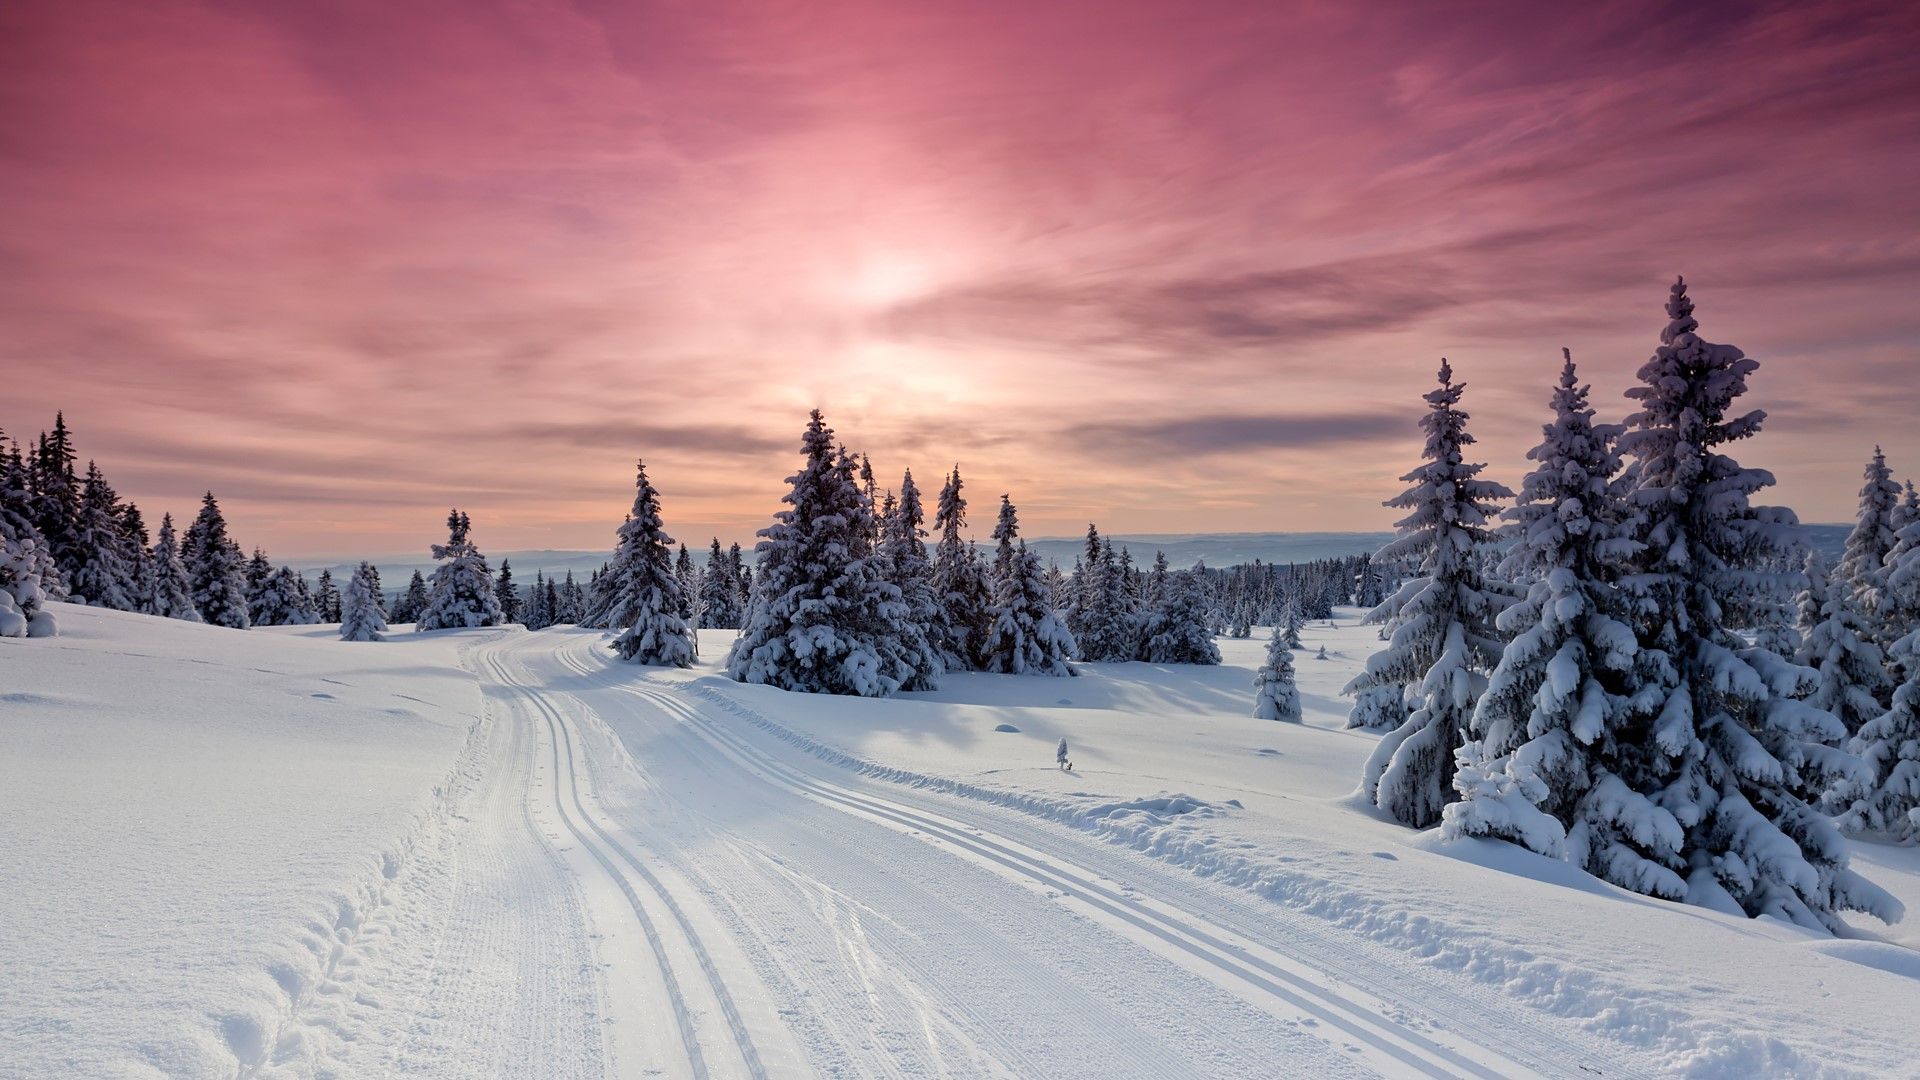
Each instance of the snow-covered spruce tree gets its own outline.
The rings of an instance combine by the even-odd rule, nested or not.
[[[250,622],[254,625],[274,625],[271,621],[265,618],[263,608],[266,590],[272,578],[274,568],[263,549],[256,546],[244,569]]]
[[[934,588],[932,564],[925,541],[925,515],[921,498],[910,469],[904,473],[899,496],[882,520],[879,556],[885,577],[899,590],[900,598],[906,606],[906,617],[899,626],[899,648],[913,674],[901,684],[902,691],[938,690],[939,676],[945,672],[944,656],[933,640],[942,613]]]
[[[1900,502],[1891,515],[1890,520],[1896,536],[1908,525],[1920,520],[1920,489],[1916,489],[1914,482],[1910,480],[1905,482],[1903,495]]]
[[[729,676],[738,680],[794,691],[875,697],[889,695],[914,677],[898,647],[898,628],[911,617],[898,589],[885,579],[871,544],[872,528],[850,458],[835,451],[832,432],[817,409],[812,411],[802,442],[802,468],[788,479],[790,488],[772,525],[760,531],[753,589],[744,624],[725,662]]]
[[[1920,627],[1920,558],[1914,554],[1920,551],[1920,506],[1910,518],[1902,515],[1904,523],[1896,534],[1896,542],[1885,558],[1884,586],[1876,598],[1875,623],[1880,632],[1896,641]],[[1896,678],[1912,673],[1907,669],[1908,657],[1891,649],[1891,640],[1885,650],[1893,666]]]
[[[134,610],[131,571],[124,556],[124,547],[114,505],[115,497],[95,463],[90,461],[81,492],[66,575],[70,597],[74,603],[125,611]]]
[[[1898,540],[1894,517],[1901,507],[1902,489],[1893,479],[1881,447],[1876,447],[1864,470],[1864,484],[1859,494],[1856,522],[1846,540],[1842,556],[1835,571],[1837,582],[1844,590],[1853,609],[1864,616],[1876,643],[1888,645],[1905,631],[1880,627],[1878,615],[1884,599],[1888,569],[1885,561]]]
[[[58,633],[54,617],[45,607],[49,599],[44,586],[43,577],[52,571],[53,561],[32,518],[32,506],[26,470],[17,446],[0,463],[0,638],[49,637]]]
[[[1141,632],[1133,611],[1131,593],[1117,553],[1110,542],[1101,541],[1090,524],[1087,553],[1084,558],[1086,579],[1081,588],[1080,630],[1074,631],[1080,659],[1091,662],[1125,662],[1133,660],[1140,650]]]
[[[740,623],[740,612],[736,604],[736,584],[727,556],[722,550],[719,540],[716,536],[711,542],[706,565],[700,579],[700,587],[702,613],[700,623],[701,628],[737,628]]]
[[[491,575],[485,558],[469,538],[471,525],[468,515],[453,508],[448,516],[449,541],[431,546],[433,557],[442,564],[435,569],[424,606],[416,615],[415,631],[497,626],[504,622]]]
[[[1800,663],[1807,664],[1808,658],[1804,643],[1815,628],[1824,620],[1833,574],[1827,569],[1825,560],[1817,550],[1809,549],[1806,554],[1800,591],[1795,596],[1795,625],[1803,644],[1794,657]]]
[[[388,617],[390,622],[398,624],[415,623],[422,615],[428,603],[429,593],[426,581],[420,570],[415,569],[406,588],[398,597],[391,612]]]
[[[1458,796],[1453,785],[1457,750],[1464,744],[1472,711],[1502,648],[1493,620],[1509,599],[1485,582],[1473,555],[1489,538],[1487,522],[1497,500],[1512,496],[1501,484],[1476,478],[1485,465],[1464,462],[1463,451],[1475,441],[1465,428],[1468,415],[1457,407],[1465,385],[1453,383],[1451,367],[1444,359],[1438,373],[1439,387],[1424,396],[1430,407],[1420,424],[1426,435],[1425,463],[1401,478],[1413,486],[1383,505],[1410,511],[1397,525],[1402,534],[1378,555],[1391,561],[1419,559],[1419,571],[1391,601],[1399,621],[1387,648],[1369,658],[1365,671],[1346,686],[1348,695],[1417,683],[1417,709],[1379,743],[1365,766],[1362,789],[1371,801],[1403,824],[1422,829],[1439,822],[1443,807]]]
[[[342,640],[360,642],[381,641],[389,628],[380,611],[376,598],[378,591],[378,578],[370,563],[362,562],[350,577],[346,588],[340,595],[341,616],[340,636]]]
[[[543,571],[536,569],[536,578],[528,591],[523,623],[530,630],[541,630],[554,624],[553,608]]]
[[[37,531],[30,535],[9,536],[0,532],[0,638],[49,637],[57,635],[57,625],[52,614],[45,608],[48,600],[42,585],[41,570],[51,562],[40,549]]]
[[[1896,665],[1905,677],[1893,693],[1891,708],[1863,726],[1849,744],[1850,750],[1862,760],[1866,771],[1854,790],[1845,793],[1847,806],[1838,819],[1838,827],[1862,836],[1906,843],[1920,841],[1920,627],[1897,640],[1891,648]],[[1920,551],[1906,561],[1920,563]]]
[[[655,666],[690,667],[695,656],[691,632],[682,613],[687,609],[682,579],[674,570],[672,550],[675,541],[664,532],[659,499],[642,462],[637,463],[635,501],[626,521],[620,529],[612,566],[614,603],[610,611],[609,628],[619,631],[611,646],[621,659],[632,663]]]
[[[182,542],[181,557],[187,572],[193,604],[206,624],[246,630],[251,624],[248,608],[244,558],[238,545],[229,538],[223,516],[214,495],[209,491],[204,495],[202,507]]]
[[[680,587],[680,616],[691,625],[695,615],[695,603],[699,593],[700,573],[692,559],[689,545],[680,544],[674,564],[674,572]]]
[[[250,616],[255,626],[309,625],[318,622],[318,615],[313,606],[311,596],[299,574],[290,567],[283,566],[268,574],[251,606]]]
[[[1846,589],[1825,587],[1820,581],[1827,573],[1816,551],[1806,553],[1807,589],[1800,595],[1803,606],[1820,597],[1818,620],[1806,631],[1795,660],[1819,673],[1816,688],[1806,699],[1809,705],[1833,714],[1846,728],[1850,737],[1885,712],[1895,687],[1887,669],[1886,655],[1870,639],[1868,626],[1852,608]]]
[[[525,605],[521,598],[518,586],[513,582],[510,564],[510,560],[503,559],[499,572],[495,579],[495,597],[502,614],[502,623],[513,624],[522,622]]]
[[[171,514],[165,514],[152,553],[155,575],[153,613],[164,617],[194,622],[202,621],[194,602],[189,573],[182,559]]]
[[[1296,684],[1292,653],[1287,646],[1282,631],[1276,627],[1268,643],[1264,663],[1256,670],[1253,682],[1256,691],[1253,717],[1259,719],[1298,722],[1302,720],[1302,707]]]
[[[86,559],[86,548],[80,537],[81,494],[79,478],[74,468],[77,457],[63,413],[57,413],[53,433],[41,435],[33,459],[29,480],[34,494],[35,524],[55,565],[55,580],[47,591],[50,599],[66,599],[70,593],[67,584],[74,570]]]
[[[1386,585],[1379,566],[1369,554],[1363,554],[1360,558],[1360,564],[1355,576],[1352,603],[1356,606],[1371,610],[1376,607],[1386,598]]]
[[[1283,616],[1277,628],[1281,632],[1287,647],[1291,649],[1299,649],[1301,645],[1300,635],[1304,625],[1301,606],[1297,601],[1286,603],[1283,609]]]
[[[574,579],[572,570],[570,568],[556,589],[557,603],[554,614],[556,624],[577,624],[585,601],[584,591]]]
[[[548,579],[544,585],[545,602],[548,616],[544,626],[558,625],[565,610],[565,602],[558,586],[555,581]]]
[[[941,654],[946,671],[978,670],[990,622],[990,598],[986,577],[971,545],[961,537],[966,523],[967,502],[963,495],[963,482],[956,465],[946,480],[938,500],[933,525],[940,535],[934,554],[934,589],[940,605],[940,617],[933,629],[934,642]]]
[[[1196,570],[1166,574],[1162,585],[1160,606],[1149,619],[1145,633],[1146,641],[1145,658],[1148,663],[1214,665],[1221,663],[1221,656],[1209,623],[1206,601]]]
[[[751,591],[751,572],[745,565],[742,551],[739,543],[732,543],[729,548],[727,558],[727,569],[734,586],[733,609],[737,620],[743,618],[747,601]]]
[[[1668,865],[1682,837],[1678,821],[1621,777],[1638,774],[1638,748],[1625,726],[1638,649],[1617,582],[1638,550],[1615,442],[1622,430],[1616,425],[1594,424],[1588,386],[1580,384],[1569,353],[1551,398],[1553,417],[1527,458],[1533,463],[1502,532],[1511,544],[1501,573],[1529,584],[1524,598],[1498,615],[1496,626],[1510,638],[1471,717],[1471,740],[1460,752],[1455,785],[1463,799],[1444,809],[1446,835],[1494,837],[1572,862],[1596,876],[1644,893],[1675,895],[1681,884]]]
[[[1040,559],[1019,539],[1017,513],[1008,496],[1003,495],[998,522],[992,535],[998,545],[991,575],[991,621],[982,655],[982,670],[1006,675],[1069,676],[1075,674],[1068,662],[1075,648],[1070,631],[1053,610],[1051,594]]]
[[[1620,584],[1628,595],[1641,656],[1620,741],[1640,752],[1623,763],[1622,781],[1673,815],[1683,831],[1680,847],[1665,856],[1666,867],[1685,881],[1684,900],[1723,911],[1773,915],[1814,929],[1840,930],[1842,910],[1861,910],[1889,920],[1898,917],[1899,903],[1849,869],[1845,847],[1833,823],[1808,802],[1859,771],[1859,761],[1831,745],[1846,734],[1839,720],[1802,700],[1816,688],[1816,673],[1742,641],[1733,630],[1778,588],[1768,565],[1796,544],[1795,518],[1788,510],[1751,505],[1749,496],[1774,482],[1767,472],[1743,467],[1722,449],[1759,431],[1764,412],[1728,415],[1758,365],[1736,348],[1700,339],[1683,280],[1672,287],[1662,345],[1639,372],[1640,384],[1627,392],[1641,410],[1629,418],[1618,448],[1629,458],[1640,555]],[[1647,892],[1670,896],[1674,881],[1649,875]]]
[[[319,622],[329,624],[341,622],[343,617],[342,608],[342,595],[334,580],[330,569],[322,569],[312,595]]]

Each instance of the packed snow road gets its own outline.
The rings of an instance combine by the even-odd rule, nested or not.
[[[537,820],[574,876],[600,948],[604,1050],[531,1065],[540,1075],[825,1076],[1473,1076],[1630,1074],[1577,1031],[1409,966],[1383,965],[1305,918],[1289,918],[1270,903],[1217,890],[1119,847],[1002,808],[861,777],[804,753],[680,683],[610,662],[592,633],[509,634],[469,651],[466,662],[484,681],[491,716],[531,749],[532,767],[520,769]]]

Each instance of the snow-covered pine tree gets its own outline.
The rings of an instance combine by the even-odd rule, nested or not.
[[[1052,609],[1052,600],[1040,560],[1018,537],[1017,510],[1005,494],[993,536],[998,545],[991,578],[991,622],[983,649],[982,670],[1004,674],[1054,676],[1075,675],[1068,661],[1075,649],[1070,631]]]
[[[878,554],[885,576],[898,590],[907,612],[898,629],[899,650],[912,674],[902,682],[901,691],[938,690],[940,676],[945,670],[944,658],[933,640],[941,613],[934,587],[932,564],[925,541],[925,516],[921,498],[909,468],[904,474],[898,499],[890,499],[891,506],[881,523],[881,540]]]
[[[1546,856],[1563,857],[1602,879],[1645,893],[1674,896],[1681,883],[1667,865],[1682,836],[1672,815],[1629,786],[1620,774],[1638,775],[1641,749],[1625,726],[1638,649],[1617,583],[1638,550],[1615,442],[1622,431],[1617,425],[1594,424],[1588,386],[1580,384],[1570,353],[1563,351],[1564,365],[1550,402],[1554,417],[1527,458],[1534,463],[1501,532],[1511,545],[1501,571],[1512,580],[1529,582],[1524,598],[1500,614],[1496,626],[1510,638],[1471,717],[1471,740],[1460,752],[1455,785],[1463,799],[1444,810],[1446,835],[1503,838]]]
[[[273,621],[264,617],[264,605],[266,601],[266,591],[273,577],[274,568],[263,549],[257,546],[245,566],[245,574],[249,616],[251,623],[256,626],[275,625]]]
[[[1080,658],[1090,662],[1125,662],[1133,660],[1140,651],[1141,631],[1132,609],[1131,592],[1117,554],[1110,542],[1100,540],[1090,524],[1085,564],[1086,581],[1082,587],[1082,606],[1080,617],[1085,636],[1074,632]]]
[[[1206,599],[1197,569],[1162,575],[1160,606],[1149,619],[1144,636],[1146,640],[1145,661],[1156,664],[1218,665],[1222,660],[1209,622]]]
[[[1385,598],[1386,584],[1383,580],[1380,568],[1368,553],[1360,556],[1360,566],[1356,573],[1352,598],[1352,604],[1370,610],[1378,606]]]
[[[612,567],[614,604],[610,610],[609,628],[619,632],[611,646],[622,660],[642,665],[690,667],[695,655],[691,632],[682,613],[688,609],[681,578],[675,571],[672,552],[674,541],[664,531],[658,495],[640,460],[636,468],[636,495],[630,514],[619,531]]]
[[[1824,620],[1832,575],[1827,569],[1825,560],[1816,549],[1809,549],[1806,554],[1800,591],[1795,596],[1795,627],[1801,638],[1802,648],[1794,657],[1800,663],[1807,664],[1805,641],[1814,628]]]
[[[251,605],[250,615],[254,626],[310,625],[319,621],[311,596],[300,575],[290,567],[283,565],[269,574]]]
[[[584,590],[574,579],[573,571],[569,569],[557,590],[559,603],[555,610],[556,624],[564,624],[577,625],[582,617],[586,599]]]
[[[740,624],[740,612],[736,605],[736,581],[727,556],[722,550],[719,540],[716,536],[711,542],[706,565],[700,579],[699,589],[702,600],[700,628],[737,628]]]
[[[383,635],[389,629],[376,600],[379,590],[377,573],[370,563],[362,562],[350,577],[346,588],[340,597],[341,615],[340,639],[347,641],[367,642],[384,640]]]
[[[1758,432],[1764,412],[1728,415],[1758,365],[1736,348],[1702,340],[1682,280],[1671,289],[1661,346],[1639,372],[1640,384],[1627,392],[1641,410],[1629,418],[1618,448],[1629,458],[1641,554],[1621,584],[1629,598],[1642,658],[1620,741],[1641,749],[1622,782],[1672,814],[1683,830],[1679,849],[1663,855],[1667,869],[1685,879],[1685,900],[1727,912],[1777,916],[1807,927],[1839,931],[1842,910],[1862,910],[1887,920],[1898,916],[1898,901],[1849,870],[1846,848],[1832,822],[1807,803],[1860,767],[1858,760],[1830,745],[1846,733],[1838,720],[1801,699],[1816,687],[1816,673],[1743,641],[1732,631],[1778,588],[1768,565],[1798,543],[1791,511],[1751,505],[1750,496],[1774,482],[1768,472],[1742,467],[1723,448]],[[1648,876],[1649,892],[1670,896],[1674,880]]]
[[[384,592],[381,577],[377,567],[370,562],[365,564],[367,568],[371,595],[376,608],[384,621],[388,616],[387,598]]]
[[[1893,479],[1881,447],[1876,446],[1864,470],[1864,484],[1859,494],[1856,522],[1846,540],[1842,557],[1836,569],[1836,582],[1845,590],[1850,607],[1864,617],[1877,644],[1888,645],[1905,631],[1880,627],[1878,615],[1884,599],[1888,569],[1885,560],[1898,541],[1894,517],[1901,507],[1902,489]]]
[[[864,499],[847,456],[835,452],[832,432],[817,409],[812,411],[802,442],[803,466],[788,480],[790,489],[773,524],[760,532],[752,595],[744,624],[726,659],[727,673],[736,680],[795,691],[876,697],[889,695],[912,676],[897,654],[897,629],[910,615],[896,588],[885,580],[872,550]]]
[[[57,580],[48,591],[49,598],[62,600],[71,594],[68,583],[74,571],[87,559],[87,548],[80,536],[81,502],[80,480],[75,471],[77,456],[63,413],[58,413],[52,435],[41,434],[30,474],[31,487],[35,494],[35,524],[55,565]]]
[[[43,582],[44,576],[52,572],[53,561],[32,518],[32,499],[25,466],[17,446],[0,461],[0,638],[47,637],[58,633],[53,614],[45,608],[49,600]]]
[[[182,541],[181,558],[187,572],[193,606],[208,625],[246,630],[251,624],[248,609],[245,559],[238,545],[229,538],[225,521],[214,495],[209,491],[204,495],[202,507]]]
[[[471,522],[468,516],[453,508],[448,516],[449,541],[431,546],[433,557],[442,564],[435,569],[424,607],[416,617],[415,631],[496,626],[503,621],[491,574],[485,558],[470,539]]]
[[[1920,493],[1912,480],[1905,481],[1902,499],[1889,518],[1897,536],[1908,525],[1920,520]]]
[[[546,625],[557,625],[565,609],[565,602],[558,586],[553,580],[549,579],[545,583],[545,593],[548,618]]]
[[[49,637],[57,635],[57,625],[51,612],[45,608],[48,601],[41,580],[42,569],[51,562],[39,548],[37,529],[34,533],[10,536],[0,531],[0,638]]]
[[[1096,525],[1089,523],[1083,554],[1076,557],[1074,569],[1063,605],[1063,615],[1080,648],[1086,649],[1086,632],[1090,627],[1089,618],[1098,603],[1099,589],[1095,579],[1098,575],[1102,546]]]
[[[529,589],[522,623],[531,631],[543,629],[553,624],[553,606],[549,598],[548,583],[542,570],[536,569],[536,578]]]
[[[509,559],[503,559],[499,573],[495,580],[495,597],[501,612],[503,624],[513,624],[523,622],[525,604],[521,598],[518,587],[513,581]]]
[[[1885,650],[1898,678],[1911,673],[1904,668],[1908,662],[1904,654],[1891,649],[1891,643],[1920,628],[1920,558],[1914,554],[1920,551],[1920,503],[1916,505],[1911,515],[1902,513],[1894,545],[1885,558],[1881,589],[1875,598],[1874,625],[1883,636],[1892,638]]]
[[[1818,619],[1807,630],[1794,660],[1819,672],[1817,687],[1806,699],[1811,706],[1831,713],[1844,724],[1850,737],[1886,711],[1895,686],[1888,673],[1886,655],[1871,641],[1869,627],[1853,609],[1846,589],[1825,586],[1826,569],[1817,552],[1807,552],[1805,568],[1807,587],[1801,594],[1802,608],[1819,599]]]
[[[398,624],[416,623],[426,609],[429,599],[428,585],[421,571],[414,570],[407,587],[398,597],[389,617],[390,622]]]
[[[1301,645],[1300,634],[1304,626],[1301,606],[1296,600],[1285,605],[1281,624],[1277,627],[1282,633],[1288,649],[1299,649]]]
[[[700,573],[692,559],[689,546],[681,543],[674,564],[674,574],[680,586],[680,616],[691,625],[695,615],[695,601],[699,593]]]
[[[727,558],[728,571],[734,585],[733,609],[737,621],[744,618],[747,601],[751,591],[751,572],[745,565],[742,551],[739,543],[732,543],[729,548]]]
[[[1443,807],[1458,796],[1453,785],[1457,751],[1465,742],[1472,710],[1502,647],[1493,621],[1508,599],[1489,585],[1478,570],[1475,550],[1488,541],[1487,522],[1497,500],[1512,497],[1503,485],[1477,478],[1485,465],[1465,462],[1462,453],[1475,442],[1465,427],[1469,415],[1457,408],[1465,385],[1453,383],[1451,366],[1443,359],[1438,375],[1439,387],[1424,396],[1430,407],[1420,424],[1426,435],[1425,463],[1401,478],[1413,486],[1384,505],[1410,511],[1397,525],[1402,534],[1377,556],[1392,561],[1419,559],[1419,570],[1390,601],[1400,620],[1387,649],[1370,656],[1365,671],[1346,686],[1349,694],[1418,683],[1418,708],[1378,744],[1363,772],[1363,790],[1376,805],[1403,824],[1422,829],[1439,822]]]
[[[176,536],[176,531],[170,514],[165,514],[151,555],[155,571],[153,615],[193,622],[202,621],[193,600],[190,576],[182,559]]]
[[[933,523],[940,536],[934,555],[934,585],[942,616],[934,627],[934,643],[940,651],[946,671],[980,670],[982,650],[991,624],[989,587],[971,545],[960,534],[966,523],[967,500],[963,497],[963,482],[956,463],[940,494]]]
[[[343,617],[341,590],[336,586],[330,568],[322,570],[317,580],[313,598],[319,622],[328,624],[341,622]]]
[[[1253,717],[1259,719],[1298,722],[1302,720],[1302,706],[1296,684],[1292,653],[1287,646],[1282,630],[1276,627],[1269,640],[1264,662],[1256,671],[1253,682],[1256,691]]]
[[[1893,654],[1907,676],[1894,693],[1891,708],[1862,727],[1848,747],[1862,761],[1867,773],[1838,819],[1839,827],[1853,833],[1909,844],[1920,839],[1920,629],[1896,641]]]
[[[123,535],[115,514],[115,494],[105,481],[96,464],[90,461],[82,488],[66,570],[66,580],[72,602],[125,611],[134,610],[132,574],[124,555]]]

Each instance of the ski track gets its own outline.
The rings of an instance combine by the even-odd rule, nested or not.
[[[1491,988],[1401,962],[1301,913],[1194,878],[1029,809],[865,775],[729,699],[614,664],[588,635],[502,634],[462,650],[462,662],[482,681],[484,715],[428,820],[333,925],[312,928],[322,973],[315,985],[290,987],[290,1014],[256,1052],[237,1053],[239,1077],[398,1075],[586,1078],[600,1076],[779,1077],[1236,1077],[1263,1075],[1471,1077],[1633,1075],[1597,1038],[1528,1014]]]
[[[311,980],[285,965],[270,973],[290,997],[287,1014],[271,1034],[257,1036],[229,1022],[224,1031],[235,1053],[237,1078],[296,1076],[331,1078],[380,1075],[580,1079],[604,1074],[591,939],[569,874],[532,821],[527,798],[534,747],[523,729],[489,712],[475,726],[456,766],[420,827],[382,861],[376,882],[343,901],[330,925],[313,924],[303,942],[320,963]]]
[[[1143,945],[1298,1030],[1311,1032],[1375,1071],[1397,1076],[1599,1075],[1607,1047],[1575,1030],[1528,1016],[1479,986],[1449,986],[1429,972],[1408,984],[1408,971],[1383,965],[1322,929],[1312,939],[1315,964],[1302,963],[1261,942],[1293,942],[1291,925],[1276,937],[1273,913],[1228,909],[1220,922],[1192,913],[1197,907],[1218,915],[1222,904],[1195,905],[1192,887],[1163,893],[1160,880],[1147,889],[1114,881],[1115,871],[1138,879],[1128,851],[1103,852],[1055,824],[1038,822],[1008,830],[1004,814],[988,815],[958,799],[942,799],[936,811],[921,792],[890,791],[884,796],[831,779],[762,748],[741,725],[716,722],[674,685],[627,676],[607,658],[589,659],[593,639],[575,635],[550,653],[578,680],[565,694],[585,717],[609,690],[636,700],[627,709],[657,710],[677,721],[681,740],[719,757],[733,773],[921,840],[930,846],[1046,893],[1132,946]],[[1046,1070],[970,1016],[963,1003],[935,992],[919,1005],[938,1012],[940,1023],[964,1027],[996,1067],[1023,1076]],[[822,883],[790,874],[784,904],[813,904],[820,922],[831,922],[852,906]],[[1205,1014],[1182,1017],[1198,1045],[1183,1048],[1203,1058],[1208,1046],[1230,1034]],[[882,942],[888,968],[912,987],[926,986],[926,976],[900,948]],[[708,869],[725,883],[710,893],[738,898],[747,888],[726,865],[741,862],[737,838],[732,859],[708,859]],[[829,1037],[849,1031],[844,1017],[826,1016],[813,1025]],[[911,1074],[942,1073],[939,1056],[907,1068]],[[1121,1070],[1137,1076],[1154,1073],[1136,1058]],[[1476,1044],[1452,1034],[1463,1029],[1489,1033]],[[1605,1075],[1632,1075],[1632,1069],[1608,1060]],[[992,951],[980,958],[983,967],[1002,962]],[[1211,1071],[1201,1060],[1177,1071]],[[1328,965],[1320,954],[1332,954],[1343,963]]]

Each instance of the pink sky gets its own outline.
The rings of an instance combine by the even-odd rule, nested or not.
[[[959,460],[981,517],[999,491],[1013,491],[1029,532],[1379,529],[1393,519],[1379,504],[1417,455],[1416,411],[1442,354],[1453,359],[1494,474],[1511,483],[1535,439],[1562,344],[1573,348],[1606,414],[1657,341],[1668,282],[1687,274],[1707,337],[1736,343],[1763,362],[1750,399],[1773,417],[1741,458],[1777,472],[1779,500],[1813,521],[1850,517],[1862,462],[1879,441],[1902,476],[1920,472],[1920,5],[1797,5],[1737,16],[1703,4],[1374,5],[1276,2],[644,3],[633,0],[192,3],[17,0],[0,6],[0,428],[30,436],[64,408],[81,446],[155,520],[214,488],[242,541],[284,557],[423,549],[457,503],[487,549],[605,547],[631,496],[632,459],[646,456],[676,535],[746,540],[775,507],[812,405],[890,481],[910,465],[925,488]]]

